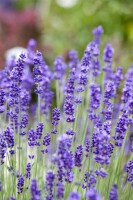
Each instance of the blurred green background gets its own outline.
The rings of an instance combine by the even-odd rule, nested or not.
[[[93,28],[99,25],[102,25],[104,29],[104,34],[102,37],[102,41],[101,48],[103,49],[106,43],[111,43],[115,49],[115,53],[114,58],[115,65],[120,65],[125,68],[129,66],[133,60],[133,0],[15,0],[4,0],[9,4],[2,5],[6,10],[8,6],[10,10],[18,13],[28,9],[33,9],[37,14],[37,33],[34,37],[37,39],[40,49],[43,51],[45,58],[49,64],[53,63],[55,57],[59,54],[66,56],[68,50],[72,49],[76,49],[79,54],[80,59],[87,44],[92,38],[92,32]],[[8,34],[7,37],[11,37]]]

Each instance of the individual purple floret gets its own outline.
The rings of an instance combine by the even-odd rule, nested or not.
[[[18,177],[17,190],[18,190],[17,193],[20,194],[23,192],[24,186],[24,177],[22,175]]]
[[[38,187],[38,184],[36,179],[32,179],[30,188],[31,198],[30,200],[41,200],[41,191]]]
[[[53,126],[57,126],[59,122],[60,118],[60,110],[58,108],[54,108],[52,111],[52,124]]]
[[[110,191],[109,198],[109,200],[118,200],[118,194],[117,189],[117,185],[113,185]]]
[[[83,149],[82,145],[79,145],[76,150],[75,153],[75,166],[80,167],[82,166],[82,161],[83,153]]]
[[[93,189],[88,190],[86,194],[86,200],[101,200],[101,198],[96,189],[95,188],[91,188]]]
[[[59,198],[59,200],[64,198],[64,190],[65,192],[64,184],[62,182],[58,182],[56,186],[57,190],[56,191],[56,196],[58,200]]]
[[[80,194],[77,192],[71,192],[67,200],[80,200]]]
[[[46,200],[53,200],[54,199],[53,192],[54,182],[55,176],[52,171],[48,171],[46,175],[46,181],[45,188],[47,192]]]
[[[30,179],[31,175],[31,163],[27,163],[26,170],[26,178],[29,179]]]

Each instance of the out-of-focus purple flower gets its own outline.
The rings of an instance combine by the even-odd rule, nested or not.
[[[102,178],[106,178],[108,174],[104,169],[99,169],[101,170],[96,170],[95,173],[96,175],[102,177]]]
[[[26,127],[28,123],[28,113],[27,115],[26,113],[22,115],[20,125],[21,128],[26,128]]]
[[[109,200],[118,200],[118,196],[117,187],[116,185],[113,185],[110,191],[109,198]]]
[[[88,190],[86,194],[86,199],[89,200],[100,200],[101,198],[96,189],[95,188],[91,188],[93,189]]]
[[[49,146],[51,141],[51,138],[49,133],[46,133],[45,137],[44,135],[43,144],[45,146]]]
[[[107,81],[107,83],[105,85],[104,98],[109,99],[110,99],[114,97],[115,97],[116,93],[116,87],[113,81]]]
[[[60,110],[58,108],[54,108],[52,111],[52,124],[53,126],[57,126],[59,122],[60,118]]]
[[[123,73],[122,75],[123,70],[122,67],[117,67],[114,77],[114,81],[116,86],[116,89],[119,89],[121,80],[123,80]]]
[[[13,130],[12,130],[8,127],[4,132],[4,139],[6,143],[8,148],[13,148],[14,146],[14,134]]]
[[[73,136],[73,135],[77,134],[71,129],[67,129],[69,130],[66,130],[66,134],[69,135]]]
[[[10,76],[11,80],[15,82],[20,83],[22,82],[22,78],[24,69],[25,63],[24,59],[26,58],[25,54],[20,54],[19,58],[16,63],[16,65],[11,72]]]
[[[107,63],[111,63],[112,62],[112,58],[113,56],[114,50],[110,44],[107,44],[104,50],[103,60]]]
[[[38,184],[36,179],[32,179],[30,189],[31,196],[31,200],[41,200],[41,191],[38,187]]]
[[[127,181],[131,183],[132,187],[133,185],[133,160],[129,160],[125,167],[125,170],[127,173],[128,174]]]
[[[79,145],[76,150],[75,153],[75,166],[80,167],[82,166],[82,162],[83,152],[83,146],[81,145]]]
[[[66,116],[66,121],[69,122],[74,122],[75,121],[74,112],[74,103],[71,101],[67,101],[67,99],[64,105],[64,109]]]
[[[53,78],[56,80],[60,80],[63,76],[65,73],[67,67],[64,61],[63,62],[63,58],[60,56],[59,56],[55,59],[54,64],[54,71]]]
[[[31,146],[39,146],[40,145],[38,141],[37,140],[37,133],[31,128],[28,132],[28,145]]]
[[[56,195],[57,199],[63,199],[64,197],[64,189],[65,191],[64,184],[62,182],[58,182],[56,186],[57,188]]]
[[[38,123],[38,124],[36,128],[36,132],[38,140],[39,139],[41,139],[43,132],[43,128],[44,126],[42,122]]]
[[[70,74],[74,75],[74,76],[76,79],[75,75],[76,76],[78,65],[78,55],[77,51],[73,50],[71,50],[68,54],[69,63],[69,67],[71,68]]]
[[[93,109],[97,109],[99,107],[101,98],[101,91],[100,86],[96,84],[92,84],[90,87],[90,98],[91,96],[90,103],[90,107]]]
[[[28,43],[27,49],[29,50],[27,51],[33,51],[34,52],[36,50],[37,42],[35,39],[30,39]]]
[[[18,177],[17,189],[18,189],[17,193],[20,194],[23,192],[24,186],[24,177],[22,175]]]
[[[5,93],[3,89],[0,89],[0,111],[1,109],[0,114],[2,110],[2,113],[4,111],[4,107],[2,106],[4,106],[5,98]]]
[[[119,147],[121,147],[122,146],[125,134],[128,127],[128,121],[129,123],[128,115],[126,113],[122,113],[122,114],[119,118],[118,122],[117,123],[116,129],[116,133],[114,137],[115,141],[115,145]]]
[[[26,170],[26,178],[29,179],[30,179],[31,175],[31,163],[27,163]]]
[[[4,164],[4,160],[6,153],[6,145],[5,138],[4,140],[3,134],[0,133],[0,164],[3,165]]]
[[[16,198],[14,197],[10,197],[10,199],[8,200],[16,200]]]
[[[112,143],[110,141],[109,143],[110,136],[106,131],[102,130],[97,130],[96,133],[93,134],[92,139],[92,143],[93,151],[95,155],[95,158],[96,162],[100,163],[101,165],[106,164],[107,166],[110,162],[110,158],[113,152],[114,147]]]
[[[63,135],[58,138],[59,143],[57,153],[57,158],[58,174],[58,180],[62,182],[63,181],[63,177],[64,177],[66,182],[72,182],[73,178],[73,174],[72,170],[74,166],[74,157],[72,151],[70,149],[72,141],[72,138],[70,136],[66,135]]]
[[[54,182],[55,176],[52,171],[48,171],[46,175],[46,182],[45,186],[47,193],[46,200],[53,200],[54,199],[53,192]]]
[[[80,194],[76,192],[71,192],[67,200],[80,200]]]
[[[103,26],[99,26],[95,28],[94,28],[92,32],[94,36],[94,42],[99,45],[100,43],[100,39],[101,35],[105,32],[104,31],[102,27]]]

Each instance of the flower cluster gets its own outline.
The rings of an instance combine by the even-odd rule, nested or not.
[[[1,126],[0,133],[0,195],[1,199],[42,200],[79,200],[83,199],[90,200],[116,200],[120,199],[125,200],[130,200],[133,196],[133,65],[124,76],[123,69],[119,66],[115,68],[113,64],[113,58],[114,50],[110,43],[106,45],[101,56],[100,44],[103,31],[103,27],[99,26],[93,30],[93,41],[88,44],[80,62],[77,52],[74,50],[69,51],[66,63],[60,55],[54,60],[54,69],[50,68],[45,61],[42,53],[36,50],[36,42],[33,38],[29,41],[26,52],[21,52],[18,59],[9,59],[5,68],[0,73],[0,122]]]

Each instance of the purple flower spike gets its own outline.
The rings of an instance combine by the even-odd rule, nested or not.
[[[55,59],[54,64],[54,75],[53,75],[55,80],[58,80],[62,78],[65,73],[67,65],[66,67],[66,65],[63,60],[61,56],[59,56]]]
[[[82,159],[83,153],[83,149],[82,145],[79,145],[76,150],[75,155],[75,166],[80,167],[82,166]]]
[[[31,181],[30,194],[31,192],[31,199],[29,200],[41,200],[41,190],[39,190],[38,186],[37,181],[38,180],[34,179]]]
[[[24,177],[23,176],[19,176],[18,179],[17,187],[18,191],[18,194],[21,194],[23,192],[24,184]]]
[[[111,63],[112,62],[112,58],[113,56],[114,50],[110,44],[107,44],[104,50],[104,54],[103,58],[106,63]]]
[[[47,172],[46,179],[46,186],[45,186],[47,193],[46,200],[53,200],[54,199],[53,196],[53,192],[54,182],[55,176],[52,171],[48,171],[50,172]]]
[[[52,124],[53,126],[57,126],[58,124],[59,119],[60,121],[60,110],[58,108],[54,108],[52,112]]]
[[[28,163],[26,167],[26,178],[29,179],[30,179],[31,175],[31,163]]]
[[[58,182],[56,186],[57,186],[57,190],[56,195],[57,199],[63,199],[64,195],[64,189],[65,191],[64,184],[62,182]]]
[[[43,143],[44,146],[49,146],[50,144],[51,138],[49,133],[48,133],[44,136]]]
[[[37,125],[36,130],[37,138],[40,139],[41,139],[43,132],[43,128],[44,126],[42,122],[41,122]]]
[[[67,200],[80,200],[80,194],[76,192],[71,192]]]
[[[88,190],[86,194],[86,199],[89,200],[101,200],[101,198],[96,189],[95,188],[91,188],[93,189]]]
[[[103,26],[100,26],[96,27],[94,30],[93,28],[93,32],[92,32],[94,36],[94,42],[99,45],[100,43],[100,38],[104,31],[102,27]]]
[[[109,198],[109,200],[118,200],[118,197],[117,186],[115,185],[114,184],[110,191]]]

